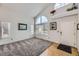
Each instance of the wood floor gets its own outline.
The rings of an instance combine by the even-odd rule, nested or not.
[[[58,49],[57,48],[59,44],[55,43],[51,43],[53,44],[43,52],[40,56],[78,56],[78,52],[77,49],[72,47],[72,54],[66,52]]]

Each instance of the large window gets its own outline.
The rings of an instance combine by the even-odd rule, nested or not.
[[[54,9],[57,9],[64,6],[70,4],[68,3],[56,3],[54,7]]]
[[[48,23],[47,17],[43,16],[41,16],[37,18],[36,21],[36,33],[46,34],[47,32],[47,21]]]
[[[45,16],[41,16],[36,19],[36,24],[38,24],[47,23],[48,21],[46,17]]]

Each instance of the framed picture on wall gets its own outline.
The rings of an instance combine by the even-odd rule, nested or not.
[[[27,30],[27,24],[19,23],[18,26],[18,30]]]
[[[57,30],[57,22],[50,22],[50,30]]]

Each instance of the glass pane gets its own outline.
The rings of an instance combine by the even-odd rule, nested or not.
[[[56,9],[64,6],[70,3],[56,3],[54,9]]]
[[[36,24],[40,24],[41,22],[40,23],[41,19],[39,16],[36,20]]]
[[[43,26],[40,26],[39,29],[39,33],[43,33]]]
[[[47,17],[43,16],[41,16],[37,18],[36,21],[36,34],[47,34],[47,26],[45,26],[47,23],[48,22]]]
[[[42,32],[42,28],[41,25],[36,25],[36,34],[38,34]]]
[[[48,20],[47,19],[45,16],[41,16],[42,18],[42,23],[47,23]]]

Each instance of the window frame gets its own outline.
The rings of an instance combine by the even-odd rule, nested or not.
[[[41,19],[39,24],[38,25],[35,21],[36,29],[36,34],[38,30],[38,34],[47,34],[46,27],[44,27],[48,22],[48,20],[46,16],[43,17],[46,17],[47,22],[42,22],[43,19],[41,18],[44,16],[39,16],[40,18]],[[39,30],[40,27],[38,26],[42,26],[43,28],[41,32]],[[37,22],[38,17],[36,20]]]
[[[54,8],[54,9],[58,9],[68,5],[70,3],[55,3]],[[56,4],[65,4],[57,7],[56,7]]]
[[[35,24],[39,24],[37,25],[42,24],[44,24],[48,22],[47,17],[45,15],[44,17],[46,18],[47,22],[42,22],[42,17],[44,16],[40,16],[38,17],[37,18]],[[38,20],[37,19],[40,18],[40,23],[36,23]]]

